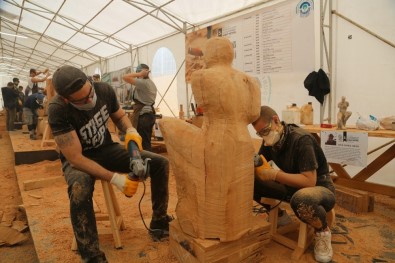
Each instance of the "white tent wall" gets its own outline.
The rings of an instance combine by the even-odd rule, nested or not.
[[[163,99],[158,94],[156,101],[156,107],[160,101],[159,107],[160,111],[158,113],[171,117],[178,116],[179,108],[179,104],[185,105],[185,70],[182,66],[185,56],[185,34],[180,33],[164,39],[139,48],[138,49],[138,60],[135,66],[139,63],[144,63],[152,67],[154,57],[159,48],[165,47],[171,51],[175,59],[177,72],[180,67],[181,67],[175,80],[169,89],[169,86],[175,75],[160,77],[152,77],[158,89],[158,91],[162,96],[166,93]]]
[[[350,103],[348,110],[354,112],[346,124],[355,125],[358,113],[365,116],[371,114],[378,118],[395,115],[394,101],[395,97],[395,48],[362,30],[349,22],[333,14],[333,53],[333,86],[332,94],[334,103],[332,112],[337,113],[337,104],[344,95]],[[395,43],[395,1],[387,0],[370,1],[366,0],[348,0],[346,1],[334,1],[333,9],[339,13],[375,33],[393,44]],[[368,181],[395,186],[395,160],[392,161],[368,179]],[[370,151],[390,140],[383,138],[369,138],[368,150]],[[388,146],[368,156],[368,163],[388,148]],[[362,168],[347,166],[346,170],[354,174]]]

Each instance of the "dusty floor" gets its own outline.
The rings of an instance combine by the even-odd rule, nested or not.
[[[8,132],[4,131],[4,116],[0,116],[0,213],[22,204],[25,209],[17,209],[17,219],[29,221],[30,232],[24,232],[28,240],[12,247],[0,246],[0,263],[18,262],[27,263],[44,262],[79,262],[78,254],[70,250],[72,235],[68,209],[68,201],[65,182],[60,182],[48,187],[28,191],[24,191],[22,185],[24,181],[31,179],[60,176],[60,163],[56,161],[44,161],[33,164],[27,164],[14,166],[14,156]],[[335,225],[332,229],[332,241],[334,252],[333,262],[395,262],[395,199],[380,195],[375,195],[375,211],[371,213],[356,214],[346,211],[340,207],[336,207],[337,216]],[[160,262],[168,263],[177,262],[176,258],[169,252],[169,241],[153,242],[149,237],[140,217],[138,206],[139,200],[143,192],[143,188],[141,184],[136,196],[130,199],[124,197],[120,192],[116,190],[117,197],[127,229],[120,233],[124,248],[118,250],[113,247],[113,240],[111,236],[100,236],[101,247],[105,252],[110,262]],[[271,241],[267,246],[267,253],[263,262],[290,262],[291,250]],[[141,205],[143,216],[147,225],[151,216],[149,182]],[[170,191],[169,214],[175,215],[174,211],[177,200],[174,177],[171,173],[170,180]],[[36,148],[38,143],[25,140],[21,132],[13,132],[11,136],[18,139],[18,145],[13,148]],[[100,210],[106,212],[100,183],[95,188],[94,198]],[[312,245],[300,260],[291,262],[314,262],[312,254]],[[259,214],[263,221],[266,214]]]

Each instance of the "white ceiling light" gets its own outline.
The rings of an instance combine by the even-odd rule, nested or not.
[[[5,59],[16,60],[21,60],[17,58],[6,57],[2,56],[1,58],[0,56],[1,59]]]
[[[11,34],[3,32],[0,32],[0,34],[11,36],[23,38],[27,38],[29,37],[19,35]]]

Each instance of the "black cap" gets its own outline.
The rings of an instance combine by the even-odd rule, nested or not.
[[[304,81],[304,85],[307,90],[309,91],[309,95],[314,97],[322,104],[323,104],[325,95],[329,93],[330,91],[330,84],[329,79],[326,74],[322,69],[319,69],[318,73],[314,71],[309,74]]]
[[[57,69],[53,75],[52,80],[55,89],[58,94],[62,96],[66,97],[72,94],[81,89],[88,79],[86,75],[79,69],[72,66],[65,65]]]

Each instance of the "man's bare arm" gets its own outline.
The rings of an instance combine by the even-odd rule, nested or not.
[[[117,112],[114,113],[110,116],[112,120],[117,127],[120,131],[126,132],[127,129],[133,127],[129,119],[124,110],[120,108]]]
[[[103,167],[97,163],[89,159],[82,155],[82,147],[78,137],[75,131],[72,131],[67,133],[55,136],[54,138],[57,145],[62,153],[71,165],[75,168],[85,172],[99,179],[104,179],[102,180],[110,181],[112,177],[113,173]]]

